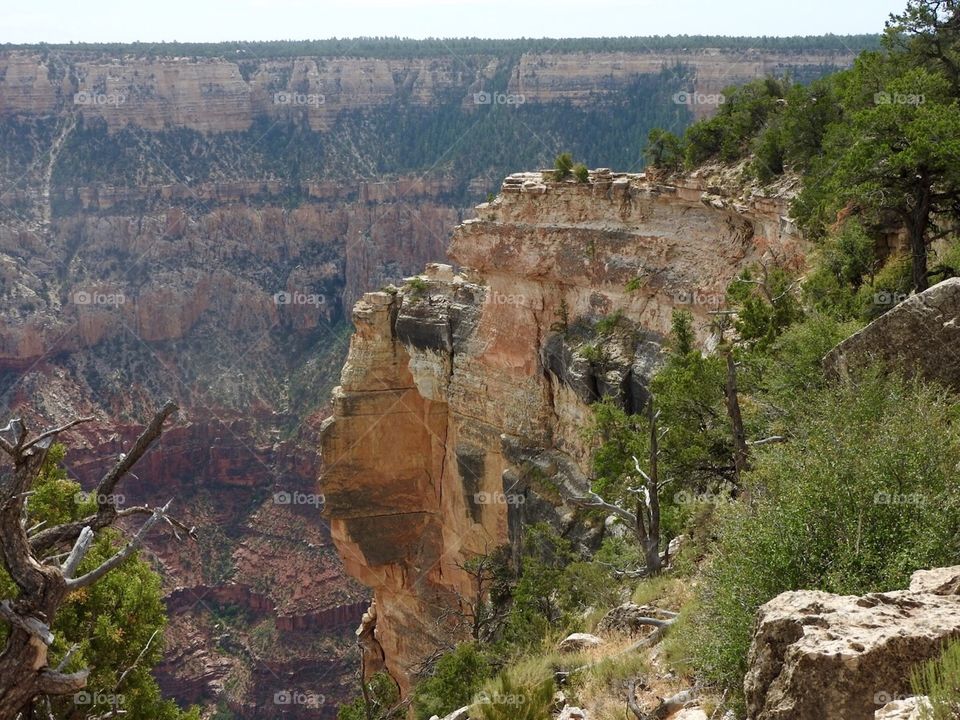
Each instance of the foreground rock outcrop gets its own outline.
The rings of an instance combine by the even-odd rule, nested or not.
[[[835,347],[824,359],[825,370],[836,377],[845,377],[876,363],[909,376],[919,376],[929,381],[936,381],[956,391],[960,390],[960,278],[951,278],[908,298]]]
[[[590,419],[589,402],[610,396],[627,408],[643,404],[646,382],[655,366],[675,308],[690,309],[700,343],[711,346],[710,311],[719,308],[728,282],[740,271],[773,251],[783,262],[801,264],[803,245],[785,214],[787,196],[762,197],[725,191],[725,178],[706,174],[669,184],[598,169],[587,183],[553,182],[542,172],[507,177],[501,195],[456,230],[448,253],[463,271],[436,264],[402,288],[366,294],[353,310],[356,329],[322,441],[325,472],[322,481],[334,539],[349,573],[374,589],[377,611],[374,633],[387,669],[406,691],[422,663],[464,632],[459,602],[472,591],[463,562],[518,537],[525,522],[547,519],[566,528],[575,518],[561,507],[555,488],[513,465],[511,459],[537,458],[560,478],[583,478],[589,452],[582,431]],[[564,462],[577,466],[578,472],[565,472]]]
[[[750,720],[870,720],[891,701],[905,699],[911,695],[910,670],[916,665],[938,656],[945,641],[960,637],[960,595],[955,594],[960,578],[960,566],[915,573],[909,590],[869,594],[862,597],[835,595],[818,591],[798,591],[783,593],[760,608],[749,657],[749,669],[744,686]],[[911,717],[905,706],[888,708],[890,714],[875,717]]]

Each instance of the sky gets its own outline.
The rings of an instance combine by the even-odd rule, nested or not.
[[[889,13],[902,11],[907,0],[635,0],[162,0],[2,0],[6,6],[0,12],[0,42],[33,43],[167,41],[194,42],[339,38],[363,36],[516,38],[521,37],[581,37],[666,35],[793,35],[846,34],[880,32]]]

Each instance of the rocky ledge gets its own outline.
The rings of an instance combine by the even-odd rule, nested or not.
[[[783,593],[760,608],[748,661],[750,669],[744,682],[749,720],[865,720],[919,717],[919,700],[911,697],[910,668],[939,655],[945,641],[960,637],[960,566],[914,573],[909,590],[869,594],[861,597],[835,595],[818,591],[797,591]]]

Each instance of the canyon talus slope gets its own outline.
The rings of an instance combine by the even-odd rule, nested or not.
[[[436,264],[398,290],[369,293],[354,307],[355,333],[322,437],[325,468],[322,483],[334,538],[348,572],[375,591],[376,626],[367,648],[373,666],[382,653],[387,670],[407,689],[419,666],[465,631],[455,620],[462,600],[471,597],[471,580],[463,564],[518,536],[523,524],[551,514],[557,499],[549,478],[528,477],[507,461],[519,448],[557,452],[557,479],[568,460],[586,470],[588,452],[582,432],[591,417],[588,402],[609,394],[626,406],[639,403],[676,308],[690,309],[702,345],[711,346],[711,311],[720,308],[727,284],[743,269],[765,258],[793,266],[803,263],[804,245],[786,215],[787,186],[770,198],[742,192],[731,174],[702,173],[670,182],[601,170],[592,172],[588,183],[554,182],[541,172],[508,176],[496,201],[478,206],[476,218],[457,227],[448,254],[463,270]],[[620,312],[632,330],[615,341],[606,337],[607,357],[587,359],[569,344],[580,328]]]

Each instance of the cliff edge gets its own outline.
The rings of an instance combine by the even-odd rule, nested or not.
[[[717,341],[711,331],[711,313],[721,308],[728,283],[743,269],[774,254],[780,263],[802,266],[805,245],[786,213],[792,185],[787,180],[770,196],[743,189],[737,171],[714,168],[667,180],[600,169],[591,172],[587,182],[555,181],[547,171],[509,175],[495,201],[477,206],[477,217],[456,228],[447,254],[457,267],[435,264],[403,286],[366,294],[353,308],[355,334],[321,439],[325,471],[321,482],[335,543],[350,574],[374,590],[375,607],[362,628],[368,674],[384,666],[406,692],[421,665],[465,632],[455,619],[472,583],[463,563],[517,538],[524,523],[548,517],[562,525],[573,521],[552,490],[510,467],[503,446],[551,449],[571,459],[588,475],[589,449],[581,432],[591,419],[590,402],[609,395],[629,410],[641,407],[675,308],[690,310],[699,341],[708,348]]]

